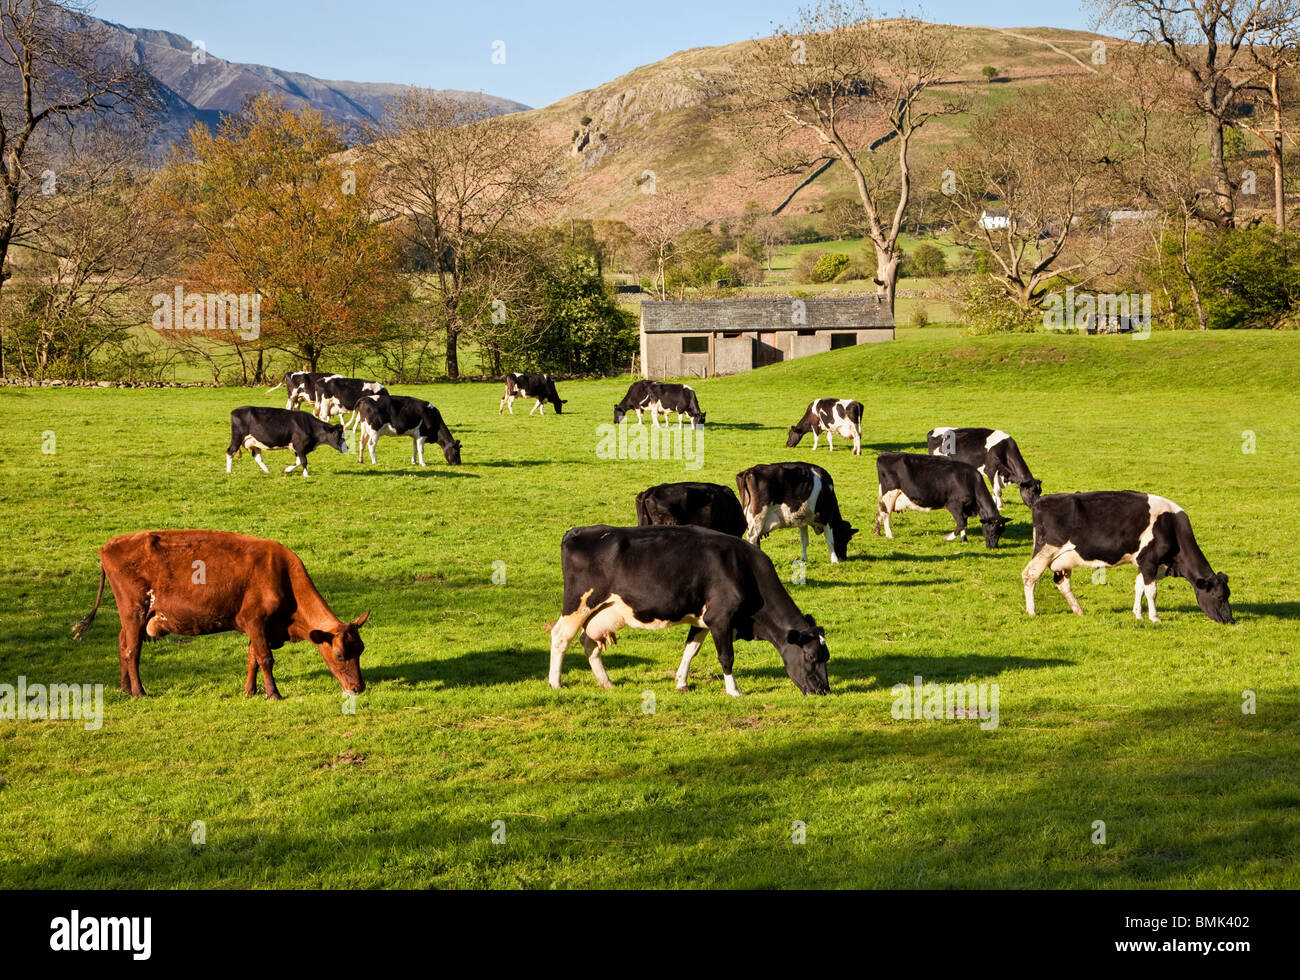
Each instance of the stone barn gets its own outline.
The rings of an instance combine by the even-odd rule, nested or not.
[[[659,380],[676,377],[705,377],[736,374],[773,363],[864,343],[894,339],[893,317],[881,298],[869,296],[845,298],[762,298],[702,301],[644,301],[641,306],[641,373],[646,379]]]

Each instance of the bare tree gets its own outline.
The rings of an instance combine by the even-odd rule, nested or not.
[[[49,188],[51,180],[57,181],[57,171],[31,173],[25,159],[43,129],[67,126],[84,117],[109,114],[145,116],[158,105],[154,82],[143,68],[113,44],[111,30],[88,16],[85,8],[72,3],[57,4],[49,0],[0,0],[0,288],[10,273],[6,267],[11,245],[24,238],[23,206],[30,195]]]
[[[990,275],[1023,310],[1029,311],[1038,304],[1050,279],[1068,273],[1077,287],[1103,274],[1114,265],[1113,242],[1088,232],[1096,229],[1098,213],[1107,202],[1111,184],[1106,153],[1113,150],[1111,133],[1103,121],[1115,112],[1110,84],[1089,77],[1059,81],[1045,91],[1027,90],[976,120],[961,151],[949,206],[954,219],[953,236],[968,247],[984,247],[996,265]]]
[[[1264,142],[1269,148],[1274,174],[1274,215],[1277,228],[1285,228],[1284,145],[1285,128],[1284,117],[1291,92],[1283,92],[1290,81],[1294,85],[1294,72],[1300,61],[1300,0],[1265,0],[1264,5],[1250,25],[1248,42],[1250,54],[1256,68],[1256,77],[1250,88],[1265,92],[1271,112],[1271,130],[1262,125],[1253,126],[1243,120],[1240,124]]]
[[[649,194],[628,212],[627,221],[649,252],[655,267],[654,286],[661,300],[666,299],[666,271],[681,235],[700,224],[699,220],[681,198],[674,191],[666,190]]]
[[[461,305],[491,272],[488,258],[504,238],[550,214],[561,200],[558,150],[544,143],[532,128],[519,120],[497,116],[483,99],[467,101],[413,88],[388,105],[384,120],[367,128],[370,142],[362,154],[373,163],[377,174],[377,196],[382,214],[396,222],[425,279],[435,290],[439,324],[446,334],[446,372],[452,378],[460,374],[458,341],[468,322]]]
[[[867,232],[876,254],[876,280],[892,310],[901,254],[897,244],[912,193],[913,171],[910,155],[918,132],[935,116],[961,110],[956,101],[927,98],[927,92],[955,68],[956,53],[951,29],[909,17],[877,20],[861,0],[819,0],[815,7],[801,11],[791,26],[778,28],[774,36],[753,41],[743,54],[732,78],[741,137],[773,175],[803,173],[836,161],[848,169],[866,217]]]
[[[1201,215],[1221,227],[1235,226],[1234,180],[1228,173],[1224,157],[1224,129],[1233,125],[1242,89],[1251,83],[1251,58],[1247,52],[1262,10],[1271,0],[1087,0],[1095,10],[1098,26],[1115,25],[1145,47],[1154,60],[1166,60],[1180,69],[1188,85],[1190,99],[1203,121],[1213,183],[1212,206]]]

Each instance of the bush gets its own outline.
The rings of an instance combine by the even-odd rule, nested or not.
[[[813,265],[810,274],[810,281],[816,283],[829,283],[843,272],[849,269],[851,262],[849,256],[838,253],[827,253],[820,256]]]
[[[926,243],[917,246],[913,253],[909,256],[906,263],[909,274],[917,277],[930,278],[940,277],[948,273],[945,255],[941,249],[934,245]]]
[[[973,335],[1034,332],[1042,327],[1042,311],[1023,311],[999,285],[983,278],[974,278],[966,284],[959,306],[960,312],[967,325],[967,332]]]
[[[924,303],[918,302],[914,310],[910,319],[911,326],[919,328],[927,327],[930,323],[928,311]]]
[[[748,255],[731,255],[724,261],[723,266],[728,272],[727,277],[734,283],[740,285],[756,285],[763,282],[765,273],[761,264]]]
[[[815,281],[812,276],[815,265],[827,253],[820,249],[807,249],[797,254],[792,271],[792,275],[795,281],[802,284],[807,284]]]

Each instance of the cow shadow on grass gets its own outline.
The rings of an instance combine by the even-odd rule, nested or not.
[[[973,537],[964,547],[955,542],[961,550],[955,550],[949,554],[917,554],[895,550],[888,552],[870,552],[865,556],[877,560],[915,562],[949,562],[968,557],[993,558],[1002,557],[1010,552],[1006,549],[1000,548],[991,550],[984,547],[982,538]]]
[[[861,658],[835,657],[832,638],[830,659],[828,666],[832,694],[887,689],[899,683],[912,684],[915,677],[920,675],[925,683],[966,683],[994,678],[1005,672],[1073,666],[1075,662],[1067,659],[973,654],[950,656],[934,656],[895,654]],[[787,676],[783,668],[769,665],[746,670],[750,673],[778,678]]]
[[[410,684],[434,683],[446,688],[481,687],[530,681],[545,682],[549,664],[549,649],[539,648],[474,650],[454,657],[408,661],[363,668],[366,682],[400,681]],[[653,662],[649,657],[620,653],[615,651],[606,651],[602,656],[607,671],[615,674],[622,669]],[[576,641],[565,656],[563,677],[568,678],[574,670],[591,674],[580,644]]]
[[[432,467],[420,468],[416,466],[411,468],[401,469],[359,469],[344,471],[339,475],[348,476],[418,476],[423,478],[440,477],[481,479],[478,474],[470,473],[455,469],[440,467]]]
[[[1294,619],[1300,619],[1300,602],[1253,603],[1249,602],[1238,602],[1233,600],[1231,604],[1234,614],[1254,615],[1263,618]],[[1191,609],[1198,610],[1196,606],[1192,604]]]
[[[924,454],[926,450],[925,440],[918,441],[870,443],[863,441],[862,446],[863,450],[878,454],[888,452],[919,452]]]
[[[467,461],[465,465],[477,467],[505,468],[547,466],[567,462],[567,460],[551,459],[549,460],[498,460],[483,462],[472,460]]]

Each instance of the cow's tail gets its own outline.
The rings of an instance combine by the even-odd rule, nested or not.
[[[106,574],[101,564],[101,577],[94,605],[90,612],[73,626],[72,633],[74,639],[80,639],[92,626],[102,599],[106,578]]]
[[[749,504],[751,497],[749,482],[752,478],[751,474],[747,473],[742,473],[737,475],[736,479],[742,510],[748,520],[749,512]]]
[[[863,412],[863,405],[859,402],[853,402],[849,407],[848,415],[855,427],[860,431],[862,422]]]
[[[268,394],[273,392],[284,386],[284,382],[283,380],[275,386],[266,390]]]
[[[636,509],[638,524],[640,526],[648,526],[651,524],[645,502],[646,491],[643,491],[636,496]]]

